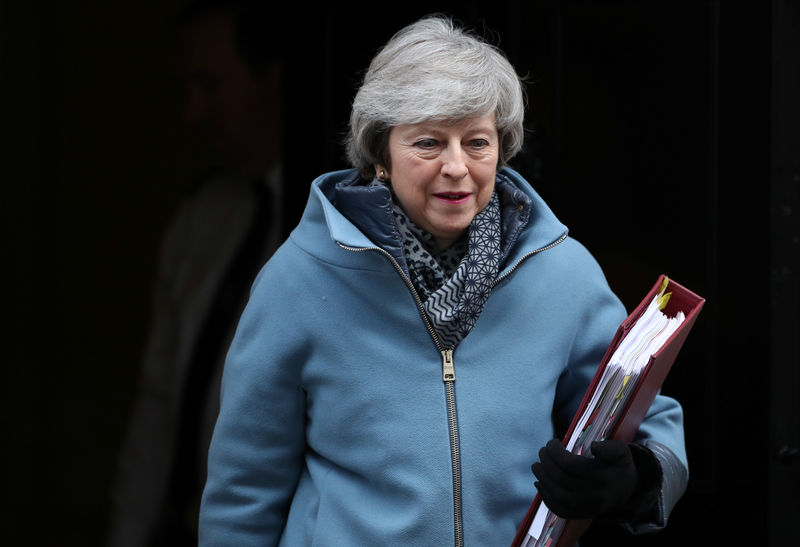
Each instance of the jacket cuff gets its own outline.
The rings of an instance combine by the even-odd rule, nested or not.
[[[655,490],[655,502],[650,507],[648,511],[639,517],[622,524],[624,528],[633,534],[641,534],[659,531],[666,526],[671,511],[685,492],[688,481],[688,470],[671,450],[659,443],[648,439],[643,444],[631,443],[635,461],[637,453],[647,452],[660,469],[660,477]],[[642,502],[642,498],[638,498],[640,503]],[[639,492],[633,496],[638,497]]]

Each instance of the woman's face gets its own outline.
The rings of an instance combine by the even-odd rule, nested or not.
[[[478,118],[471,118],[454,123],[430,122],[392,127],[389,137],[389,151],[392,168],[389,174],[392,187],[400,205],[413,222],[433,235],[439,250],[447,248],[463,234],[477,213],[487,205],[493,192],[499,149],[494,114]]]

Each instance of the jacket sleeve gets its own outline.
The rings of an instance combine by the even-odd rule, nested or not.
[[[207,481],[202,500],[199,527],[199,545],[212,546],[277,545],[283,531],[293,495],[303,467],[305,398],[300,382],[304,347],[286,319],[293,316],[278,308],[277,299],[273,297],[276,285],[269,272],[262,271],[253,287],[250,300],[241,318],[226,360],[221,389],[221,406],[209,453]]]
[[[598,266],[592,258],[582,271],[589,272],[575,285],[575,309],[579,309],[574,344],[564,372],[558,384],[554,414],[557,431],[564,434],[617,329],[627,314],[622,304],[609,288]],[[659,393],[647,413],[634,440],[649,449],[658,461],[661,468],[661,477],[655,509],[638,522],[628,523],[624,525],[631,533],[643,533],[662,529],[666,524],[671,510],[685,491],[688,480],[688,467],[684,443],[683,412],[679,402]]]

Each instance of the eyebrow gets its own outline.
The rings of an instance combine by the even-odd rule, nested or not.
[[[404,134],[414,136],[425,133],[438,134],[443,131],[433,124],[424,122],[419,124],[415,124],[408,129]],[[468,135],[478,133],[492,134],[497,135],[498,133],[496,127],[489,125],[484,125],[479,125],[468,127],[464,133]]]

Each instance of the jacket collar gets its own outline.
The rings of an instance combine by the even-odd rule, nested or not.
[[[568,231],[567,227],[561,223],[553,212],[545,202],[524,178],[516,171],[508,167],[504,167],[498,172],[509,181],[518,192],[522,192],[530,201],[530,215],[528,223],[520,232],[516,243],[506,257],[500,276],[507,274],[519,261],[530,255],[544,250],[566,238]]]

